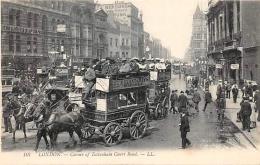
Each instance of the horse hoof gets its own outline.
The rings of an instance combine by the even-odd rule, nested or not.
[[[26,144],[27,140],[27,139],[25,139],[24,141]]]

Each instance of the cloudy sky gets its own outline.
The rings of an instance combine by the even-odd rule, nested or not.
[[[180,58],[184,56],[186,48],[188,47],[190,41],[192,24],[192,17],[198,4],[203,10],[207,10],[207,0],[127,0],[131,2],[141,10],[143,14],[144,30],[148,32],[153,36],[161,40],[163,44],[171,49],[172,55]],[[99,3],[113,3],[115,0],[98,0]]]

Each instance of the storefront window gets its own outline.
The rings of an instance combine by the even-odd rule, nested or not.
[[[37,53],[37,38],[35,36],[34,38],[33,44],[34,48],[33,46],[34,53]]]
[[[31,43],[31,38],[29,36],[27,39],[27,52],[30,53],[32,52]]]
[[[9,36],[9,50],[10,52],[14,52],[14,37],[11,33]]]
[[[19,35],[17,35],[16,38],[16,52],[21,52],[21,39]]]

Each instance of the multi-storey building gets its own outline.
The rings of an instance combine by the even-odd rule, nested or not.
[[[131,49],[130,49],[128,57],[143,57],[143,46],[144,48],[143,41],[143,27],[142,14],[140,14],[138,8],[136,7],[130,2],[117,1],[113,4],[104,4],[100,5],[109,15],[113,15],[116,21],[117,21],[130,27],[130,38],[128,38],[130,46]],[[120,41],[123,42],[125,41]]]
[[[94,39],[94,55],[99,59],[100,59],[104,58],[108,56],[108,28],[109,26],[107,20],[108,15],[107,14],[103,9],[98,9],[95,13],[95,22]]]
[[[17,70],[27,70],[27,68],[36,68],[36,65],[45,60],[50,59],[54,60],[58,58],[63,58],[65,54],[72,59],[72,62],[77,61],[82,58],[93,56],[93,41],[95,22],[94,23],[95,15],[94,17],[95,5],[93,0],[89,0],[81,2],[79,1],[58,1],[22,0],[16,1],[14,0],[10,1],[6,0],[1,2],[1,11],[2,9],[1,18],[1,39],[2,43],[1,47],[2,61],[2,65],[6,65],[9,63],[14,64]]]
[[[260,81],[259,74],[259,69],[258,65],[259,61],[259,49],[260,39],[259,35],[260,31],[259,17],[260,11],[260,2],[246,1],[239,1],[235,0],[231,1],[225,1],[221,0],[217,1],[213,1],[209,1],[208,24],[208,51],[207,53],[209,58],[214,60],[216,64],[219,64],[215,74],[218,77],[228,81],[234,81],[238,83],[242,80],[246,79]]]
[[[108,38],[107,36],[108,42],[108,55],[109,57],[120,58],[121,51],[120,47],[121,47],[119,40],[120,42],[120,27],[119,23],[115,21],[113,17],[109,16],[108,19]]]
[[[193,16],[192,29],[192,34],[191,38],[189,52],[185,55],[187,55],[186,60],[189,61],[193,61],[199,58],[206,57],[207,47],[207,33],[206,16],[201,10],[199,6],[197,6],[196,10]]]

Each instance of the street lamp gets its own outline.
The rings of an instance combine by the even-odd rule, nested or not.
[[[224,70],[225,60],[226,59],[222,58],[219,60],[221,61],[222,69],[222,84],[224,87]]]

